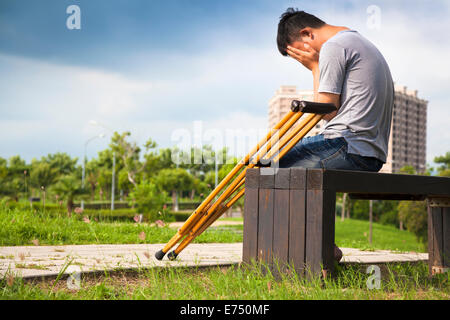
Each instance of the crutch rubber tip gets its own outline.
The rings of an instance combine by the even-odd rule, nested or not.
[[[177,254],[173,251],[168,254],[168,259],[172,261],[176,259],[177,258]]]
[[[155,253],[155,255],[156,259],[161,260],[162,260],[165,255],[165,253],[161,250]]]

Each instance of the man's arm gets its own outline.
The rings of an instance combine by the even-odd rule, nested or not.
[[[290,56],[301,63],[307,68],[312,71],[313,76],[314,92],[314,102],[331,103],[335,105],[339,110],[340,106],[340,94],[336,93],[323,92],[319,92],[320,77],[319,60],[319,53],[309,46],[305,45],[304,44],[305,50],[301,50],[291,46],[288,46],[287,51]],[[336,111],[323,117],[324,120],[329,121],[338,113]]]
[[[318,92],[319,84],[320,73],[318,64],[310,71],[312,71],[314,84],[314,102],[327,103],[331,103],[335,105],[337,109],[337,110],[331,113],[324,116],[323,119],[327,121],[329,121],[333,118],[334,118],[337,113],[337,111],[340,107],[340,96],[341,95],[332,93]]]

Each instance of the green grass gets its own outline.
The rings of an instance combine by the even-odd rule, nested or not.
[[[78,290],[68,289],[66,280],[26,283],[20,278],[15,279],[7,276],[0,280],[0,299],[144,299],[179,299],[188,300],[211,299],[227,300],[232,299],[274,299],[281,300],[304,299],[439,299],[446,300],[450,299],[449,274],[439,275],[432,278],[428,277],[428,266],[424,263],[415,264],[389,265],[382,269],[380,289],[369,289],[366,284],[369,275],[358,266],[338,267],[335,277],[323,280],[318,278],[306,279],[293,272],[276,277],[271,272],[261,272],[261,269],[254,266],[213,267],[208,269],[200,268],[155,268],[142,270],[136,273],[122,272],[100,276],[87,276],[82,279]]]
[[[64,215],[59,217],[52,214],[45,214],[41,211],[33,212],[29,210],[9,209],[0,209],[0,246],[33,245],[33,240],[37,239],[40,245],[95,244],[120,244],[143,243],[167,243],[177,230],[168,226],[158,227],[145,223],[138,224],[133,221],[128,222],[112,221],[96,221],[90,217],[90,223],[83,222],[83,216],[74,215],[70,218]],[[426,252],[424,244],[419,243],[412,233],[405,231],[401,231],[394,227],[373,223],[373,245],[369,244],[368,238],[369,226],[367,221],[347,219],[343,222],[336,218],[336,242],[338,246],[357,248],[368,250],[379,249],[402,251]],[[198,243],[216,242],[221,243],[242,242],[243,225],[238,225],[231,226],[211,227],[194,241]],[[243,220],[240,218],[227,218],[223,220],[236,221]],[[140,239],[141,232],[145,232],[145,239]]]
[[[97,222],[91,219],[89,223],[83,222],[83,217],[75,214],[71,217],[64,216],[59,217],[38,211],[34,213],[27,210],[7,209],[0,211],[0,246],[33,245],[33,240],[37,239],[40,245],[92,244],[119,244],[142,243],[165,243],[175,234],[176,230],[167,226],[163,227],[157,227],[146,223],[122,222]],[[195,240],[195,242],[238,242],[242,240],[242,226],[233,226],[228,228],[211,228]],[[145,238],[141,240],[142,232],[146,233]],[[235,230],[238,232],[225,232],[225,230]]]
[[[335,234],[336,244],[341,247],[356,248],[368,250],[388,250],[406,252],[406,251],[423,252],[428,252],[425,244],[419,242],[413,233],[404,230],[400,230],[394,226],[384,225],[376,223],[373,223],[372,245],[370,245],[368,236],[369,234],[369,225],[368,221],[348,219],[342,221],[338,218],[336,218],[336,223]]]
[[[381,289],[368,290],[366,283],[368,277],[363,266],[338,266],[334,277],[323,280],[316,278],[305,280],[293,272],[276,277],[270,273],[262,273],[260,269],[255,267],[237,266],[226,268],[162,268],[142,269],[138,272],[130,274],[120,270],[115,273],[101,276],[87,276],[83,278],[80,290],[68,290],[65,279],[32,283],[7,275],[0,279],[0,299],[183,299],[187,300],[206,299],[280,299],[284,300],[297,299],[442,299],[446,300],[450,299],[449,274],[439,275],[429,278],[427,264],[421,262],[416,264],[387,265],[382,271]],[[132,222],[84,222],[81,216],[65,217],[16,209],[12,210],[2,209],[0,213],[0,245],[31,245],[33,240],[37,239],[40,245],[80,244],[165,243],[174,235],[177,229],[166,227],[156,227],[145,223],[139,224]],[[368,222],[348,219],[343,222],[336,218],[336,243],[342,247],[351,247],[369,250],[376,249],[385,249],[403,251],[425,251],[425,246],[417,241],[413,234],[385,225],[373,223],[373,244],[369,245],[367,236],[369,231]],[[195,241],[197,242],[242,242],[242,225],[210,228]],[[145,232],[145,239],[139,238],[140,232]],[[239,217],[225,220],[240,221]],[[35,269],[40,265],[33,265]]]

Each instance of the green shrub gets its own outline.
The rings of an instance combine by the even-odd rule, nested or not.
[[[144,214],[147,220],[153,222],[159,219],[167,222],[168,217],[166,211],[163,207],[168,198],[167,193],[160,189],[157,185],[152,182],[147,181],[143,180],[139,184],[135,186],[134,190],[130,194],[131,202],[135,201],[137,213]]]
[[[381,214],[379,222],[384,225],[392,225],[398,227],[399,225],[398,212],[393,210],[392,211],[384,212]]]
[[[194,211],[180,211],[174,212],[176,211],[169,211],[168,214],[173,217],[175,221],[179,222],[183,222],[187,220],[193,212]]]
[[[401,201],[398,206],[399,215],[399,219],[403,221],[406,229],[411,232],[415,234],[418,240],[423,243],[427,243],[427,217],[428,219],[427,213],[426,202],[422,201]]]

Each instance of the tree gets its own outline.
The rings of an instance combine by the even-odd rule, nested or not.
[[[18,193],[14,192],[14,190],[11,190],[11,182],[9,178],[10,173],[8,169],[8,164],[6,159],[0,157],[0,194],[4,196],[11,196]],[[16,199],[17,201],[17,196]]]
[[[409,231],[415,234],[418,240],[426,244],[427,238],[427,212],[426,203],[423,201],[400,201],[398,208],[399,219],[404,222],[405,228]]]
[[[0,157],[0,181],[4,182],[2,180],[6,178],[8,174],[7,161],[6,159]]]
[[[96,159],[92,159],[86,163],[86,167],[85,186],[89,187],[90,188],[91,196],[91,200],[95,200],[95,194],[98,184],[99,186],[99,181],[100,170],[99,163]]]
[[[155,183],[164,190],[172,194],[173,210],[178,212],[178,192],[183,191],[187,191],[191,190],[193,183],[193,178],[185,169],[178,168],[174,169],[165,169],[161,170],[155,178]]]
[[[77,176],[72,174],[73,175],[65,175],[59,178],[58,182],[52,187],[52,191],[56,193],[60,198],[67,201],[67,206],[68,214],[71,215],[74,205],[74,200],[79,199],[87,199],[89,196],[89,192],[82,188],[81,181]]]
[[[119,157],[122,161],[123,166],[127,173],[127,177],[131,184],[135,186],[138,184],[137,178],[137,174],[143,170],[144,166],[140,163],[139,159],[141,150],[135,142],[130,142],[126,139],[132,134],[128,131],[121,134],[115,132],[111,140],[110,146],[113,152],[115,152],[116,157]]]
[[[398,215],[401,226],[404,224],[405,228],[409,231],[415,234],[418,240],[423,242],[427,240],[427,219],[428,217],[426,207],[426,203],[423,201],[400,201],[398,205]],[[410,166],[406,166],[401,168],[400,172],[407,174],[416,174],[415,170]]]
[[[41,162],[48,163],[52,169],[56,169],[59,175],[65,175],[74,173],[76,171],[78,158],[72,158],[66,153],[61,153],[60,152],[53,154],[49,154],[45,157],[41,157]]]
[[[207,184],[199,178],[195,177],[194,176],[193,181],[192,190],[190,195],[190,199],[193,201],[196,193],[202,196],[209,190]]]
[[[135,186],[133,186],[133,185],[128,178],[128,173],[124,167],[123,169],[119,171],[117,176],[118,178],[118,186],[119,190],[123,190],[126,197],[132,190],[133,190]]]
[[[50,164],[46,162],[39,161],[33,158],[31,165],[31,171],[30,175],[31,185],[35,188],[40,189],[42,186],[46,188],[50,187],[54,183],[58,176],[58,168],[52,168]]]
[[[360,199],[356,200],[352,200],[351,205],[352,218],[362,220],[368,220],[369,218],[369,204],[368,200],[363,200]]]
[[[134,185],[134,190],[130,193],[130,197],[134,200],[130,200],[130,205],[134,205],[136,202],[136,208],[138,213],[145,214],[150,221],[153,222],[159,218],[166,221],[166,216],[163,211],[160,216],[159,214],[168,198],[167,193],[162,190],[159,186],[147,180],[144,180],[135,186]]]
[[[22,194],[26,196],[28,189],[27,180],[27,176],[29,176],[29,166],[18,156],[14,156],[9,158],[7,164],[4,158],[0,165],[2,172],[0,176],[0,190],[2,194],[10,197],[17,201]]]
[[[98,173],[98,180],[97,178],[99,189],[100,187],[99,193],[100,191],[100,198],[103,202],[105,192],[111,190],[112,174],[112,170],[107,168],[108,167],[100,167]]]
[[[400,174],[409,174],[413,175],[416,174],[416,171],[414,167],[410,165],[405,165],[407,166],[403,166],[399,171]]]
[[[446,155],[436,157],[434,158],[434,162],[442,165],[437,168],[439,176],[443,176],[450,177],[450,151],[445,154]]]

